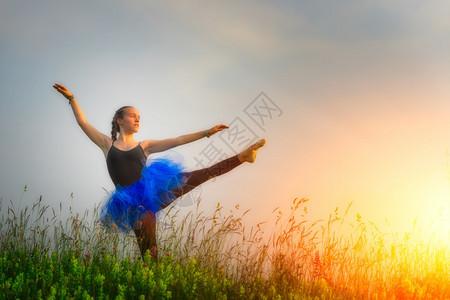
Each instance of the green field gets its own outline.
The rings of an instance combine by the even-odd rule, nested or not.
[[[290,212],[273,211],[273,224],[261,223],[249,228],[243,226],[247,212],[240,212],[239,206],[225,214],[220,204],[211,216],[195,210],[182,217],[174,207],[159,222],[159,259],[156,263],[149,254],[142,260],[133,234],[124,234],[105,228],[96,221],[96,210],[81,216],[72,213],[66,218],[58,211],[44,204],[41,197],[34,205],[16,212],[12,204],[1,203],[0,288],[0,299],[235,299],[450,299],[449,269],[450,261],[448,242],[433,237],[423,240],[416,229],[404,235],[382,233],[372,222],[366,222],[358,215],[352,221],[348,208],[342,215],[337,208],[326,221],[308,221],[307,216],[307,199],[294,199]],[[351,234],[343,234],[343,225],[353,228]]]

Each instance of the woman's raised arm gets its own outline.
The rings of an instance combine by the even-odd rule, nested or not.
[[[67,99],[68,99],[78,124],[89,138],[93,142],[99,147],[100,147],[106,157],[109,149],[112,144],[112,139],[97,130],[97,129],[87,122],[87,120],[85,116],[72,93],[65,87],[59,84],[54,84],[53,87]]]
[[[221,124],[222,125],[217,125],[210,129],[203,131],[185,135],[180,136],[176,138],[172,138],[160,140],[146,140],[141,143],[141,147],[142,146],[147,157],[149,154],[163,151],[185,144],[195,141],[204,137],[209,137],[212,135],[229,127],[225,125]]]

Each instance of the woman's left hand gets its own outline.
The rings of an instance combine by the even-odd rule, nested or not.
[[[207,129],[208,136],[214,135],[216,133],[225,129],[229,128],[229,127],[223,124],[219,124],[221,125],[217,125],[212,128],[208,130]]]

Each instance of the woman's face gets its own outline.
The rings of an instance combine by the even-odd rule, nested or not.
[[[136,109],[132,107],[129,107],[125,109],[122,119],[118,118],[117,120],[118,124],[124,132],[131,133],[137,133],[139,129],[140,117],[139,113]]]

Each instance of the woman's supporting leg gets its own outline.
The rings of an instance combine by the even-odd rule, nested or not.
[[[156,217],[154,212],[148,211],[145,215],[140,222],[137,222],[137,226],[134,227],[133,230],[137,238],[138,243],[141,253],[142,257],[144,258],[146,251],[150,249],[150,254],[154,257],[155,261],[157,259],[156,244]]]

